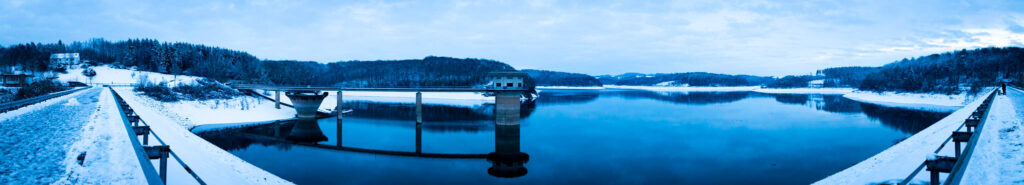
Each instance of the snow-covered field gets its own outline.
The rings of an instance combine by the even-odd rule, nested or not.
[[[129,84],[138,83],[143,76],[149,81],[156,82],[168,82],[171,86],[181,83],[192,83],[201,77],[181,75],[171,75],[152,72],[141,71],[137,71],[126,69],[117,69],[106,66],[96,66],[91,68],[96,72],[96,76],[90,79],[82,74],[83,68],[69,69],[67,73],[57,75],[60,81],[76,81],[86,83],[119,84]]]
[[[114,89],[124,98],[128,99],[130,97],[137,100],[141,105],[160,110],[170,110],[161,112],[162,116],[176,120],[177,123],[185,128],[191,128],[195,126],[209,124],[232,123],[260,122],[293,118],[296,113],[294,109],[290,107],[282,106],[281,109],[275,109],[273,101],[251,96],[237,96],[231,99],[219,100],[164,102],[158,101],[146,96],[133,91],[131,87],[115,87]]]
[[[881,93],[862,91],[856,91],[843,95],[843,97],[857,101],[875,104],[888,107],[897,107],[942,112],[951,112],[956,110],[970,101],[975,96],[970,96],[966,93],[950,95],[938,94],[906,93],[885,92]]]
[[[773,94],[845,94],[853,92],[856,89],[852,88],[760,88],[752,91]]]
[[[847,98],[861,102],[875,104],[888,107],[894,107],[937,112],[951,112],[956,110],[965,105],[973,96],[966,94],[956,94],[952,95],[936,94],[906,93],[899,93],[889,92],[879,93],[862,91],[858,91],[853,88],[788,88],[784,89],[774,88],[763,88],[756,86],[715,87],[673,86],[628,86],[606,85],[603,88],[610,89],[629,89],[644,90],[664,92],[690,92],[713,91],[731,92],[740,91],[749,91],[773,94],[827,94],[842,95]]]
[[[752,91],[761,88],[758,86],[743,86],[721,87],[708,87],[686,86],[631,86],[609,85],[605,85],[604,88],[611,89],[636,89],[640,90],[663,91]]]
[[[605,87],[599,86],[536,86],[536,89],[605,89]]]
[[[166,116],[175,114],[169,112],[178,111],[148,104],[146,99],[125,94],[131,93],[129,87],[116,90],[124,99],[151,128],[153,132],[160,136],[167,145],[196,173],[208,184],[291,184],[291,183],[244,161],[197,136],[181,125],[177,119]]]
[[[985,123],[980,133],[979,139],[966,168],[961,184],[1024,184],[1024,134],[1021,115],[1024,115],[1024,92],[1017,90],[1011,90],[1007,96],[997,96]]]
[[[873,184],[887,182],[898,182],[913,172],[928,156],[932,156],[935,151],[953,131],[957,129],[970,114],[981,104],[983,99],[979,98],[923,130],[895,145],[857,164],[814,183],[815,184]],[[912,179],[917,184],[928,180],[928,173],[920,173]],[[938,154],[948,156],[953,156],[953,147],[947,146]],[[942,179],[947,175],[941,175]],[[979,97],[988,96],[983,94]]]

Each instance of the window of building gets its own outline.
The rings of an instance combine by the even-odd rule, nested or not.
[[[506,83],[506,86],[509,87],[513,87],[513,83]]]
[[[497,87],[501,87],[501,83],[495,83],[496,88]]]
[[[517,83],[517,87],[522,87],[522,83]]]

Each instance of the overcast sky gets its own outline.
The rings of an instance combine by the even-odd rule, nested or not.
[[[463,1],[459,0],[413,1],[205,1],[32,1],[8,0],[0,4],[0,46],[29,42],[83,41],[93,38],[120,40],[132,38],[151,38],[169,42],[188,42],[245,51],[264,59],[287,59],[329,62],[348,60],[403,59],[421,58],[427,55],[493,59],[507,63],[519,69],[531,68],[584,73],[595,75],[631,72],[656,73],[701,71],[734,74],[774,75],[807,74],[821,68],[841,66],[878,66],[898,59],[967,48],[994,46],[1021,46],[1024,41],[1024,1],[779,1],[544,1]]]

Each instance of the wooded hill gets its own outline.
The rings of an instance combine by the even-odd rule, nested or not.
[[[537,86],[574,86],[581,87],[585,86],[598,87],[602,86],[602,83],[592,76],[584,74],[541,70],[529,69],[519,70],[526,73],[535,80]]]
[[[653,74],[627,73],[615,76],[605,75],[599,76],[600,80],[605,83],[610,83],[616,85],[632,85],[645,86],[658,85],[677,86],[687,85],[690,86],[758,86],[775,80],[770,77],[763,77],[747,75],[731,75],[701,72],[689,72],[687,73]]]
[[[487,81],[486,74],[495,71],[517,71],[512,66],[497,61],[484,59],[466,59],[428,56],[422,59],[363,61],[341,61],[327,64],[315,62],[280,60],[261,60],[245,52],[188,43],[164,43],[151,39],[134,39],[125,41],[113,42],[100,39],[95,39],[85,42],[75,42],[68,44],[61,42],[49,44],[33,43],[13,45],[8,48],[0,47],[0,67],[20,66],[27,71],[43,71],[56,70],[49,63],[50,53],[73,52],[80,53],[80,57],[93,65],[108,64],[117,67],[172,74],[179,74],[205,77],[222,81],[233,81],[247,83],[290,85],[324,85],[353,87],[472,87],[485,85]],[[526,87],[533,87],[532,79],[527,79]]]
[[[1024,49],[1017,47],[1011,47],[1001,48],[991,47],[971,50],[963,50],[900,60],[880,67],[878,70],[867,75],[859,87],[863,90],[882,91],[927,92],[956,93],[969,90],[980,90],[981,87],[998,85],[1002,78],[1013,80],[1012,84],[1024,85],[1020,79],[1024,79]]]

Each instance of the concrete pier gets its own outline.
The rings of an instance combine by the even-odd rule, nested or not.
[[[504,177],[509,178],[522,176],[526,174],[527,170],[524,165],[529,159],[529,155],[520,151],[520,102],[521,92],[515,91],[510,91],[506,92],[497,92],[496,96],[495,123],[495,152],[488,154],[487,158],[493,165],[488,169],[488,173],[497,177]]]
[[[496,103],[495,114],[495,123],[498,125],[519,125],[520,115],[520,108],[521,110],[520,100],[522,92],[518,91],[500,91],[496,92],[495,103]]]
[[[297,117],[301,119],[312,119],[316,118],[319,108],[323,100],[327,95],[327,93],[319,94],[319,91],[292,91],[285,94],[291,101],[297,113]]]

